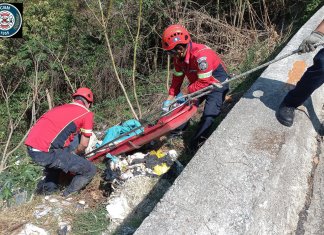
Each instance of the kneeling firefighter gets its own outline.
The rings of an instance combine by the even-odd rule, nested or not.
[[[92,179],[96,172],[96,168],[94,164],[82,157],[89,143],[89,140],[92,133],[93,123],[93,114],[89,109],[93,102],[93,92],[88,88],[83,87],[78,89],[72,96],[74,102],[55,107],[42,115],[36,123],[31,129],[25,142],[29,155],[35,163],[44,167],[45,178],[38,183],[37,192],[41,194],[50,194],[58,190],[59,176],[61,172],[68,173],[72,173],[73,177],[71,182],[63,192],[63,196],[67,196],[72,193],[77,192],[86,186]]]

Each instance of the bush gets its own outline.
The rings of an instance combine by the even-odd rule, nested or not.
[[[10,203],[10,198],[15,194],[21,191],[28,191],[28,195],[30,196],[34,190],[38,180],[42,177],[42,168],[33,164],[29,158],[25,156],[19,157],[21,156],[14,156],[9,163],[9,169],[3,172],[0,176],[0,199],[9,201]]]

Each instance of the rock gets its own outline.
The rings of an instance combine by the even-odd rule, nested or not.
[[[85,209],[89,207],[87,206],[85,201],[84,200],[80,200],[77,204],[76,207],[78,208]]]

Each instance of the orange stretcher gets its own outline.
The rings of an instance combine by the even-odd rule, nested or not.
[[[177,107],[164,114],[158,119],[154,125],[150,124],[144,127],[143,126],[139,127],[145,130],[139,134],[135,135],[116,144],[114,144],[118,138],[102,146],[87,154],[88,160],[93,161],[102,161],[106,155],[106,154],[110,153],[112,155],[118,155],[129,152],[133,150],[138,149],[144,145],[170,132],[190,120],[190,119],[197,111],[197,107],[194,101],[190,101],[180,105]],[[136,128],[127,133],[132,133],[140,128]]]

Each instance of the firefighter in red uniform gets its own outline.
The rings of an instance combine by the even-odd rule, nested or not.
[[[221,86],[220,83],[223,82],[229,78],[224,64],[217,54],[212,49],[205,45],[192,42],[188,32],[182,25],[172,25],[165,29],[162,38],[162,45],[163,49],[173,56],[174,70],[172,82],[167,100],[163,102],[162,109],[167,111],[171,102],[171,100],[181,93],[185,95],[197,91],[214,83],[219,83],[219,88],[213,91],[207,95],[199,99],[199,104],[206,100],[204,111],[196,132],[189,146],[194,149],[200,146],[205,141],[208,136],[210,128],[217,116],[218,116],[226,94],[229,90],[228,85]],[[189,86],[184,88],[180,91],[185,75],[189,81]]]
[[[69,172],[75,174],[70,184],[63,192],[63,197],[72,193],[77,192],[87,185],[93,178],[96,172],[96,167],[89,161],[82,157],[86,148],[87,148],[92,131],[93,125],[93,114],[89,109],[93,101],[93,94],[89,88],[79,88],[72,96],[74,102],[56,107],[50,110],[40,117],[36,123],[31,129],[25,142],[29,154],[34,162],[44,167],[45,179],[39,182],[37,188],[37,192],[41,194],[50,194],[58,190],[59,176],[61,172],[67,173]]]

